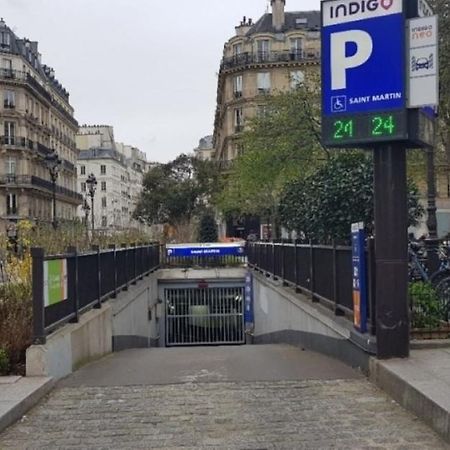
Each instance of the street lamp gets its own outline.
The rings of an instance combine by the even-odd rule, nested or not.
[[[89,227],[88,222],[90,207],[87,200],[87,197],[84,197],[82,207],[83,210],[85,215],[84,222],[86,229],[86,234],[88,234],[88,229]]]
[[[92,172],[88,177],[86,181],[86,182],[88,189],[89,196],[91,197],[91,210],[92,230],[92,234],[94,231],[94,199],[97,183],[96,177]]]
[[[56,207],[56,182],[62,161],[55,150],[53,150],[52,153],[45,155],[44,159],[46,166],[49,171],[52,183],[53,203],[53,216],[52,225],[55,230],[57,228]]]

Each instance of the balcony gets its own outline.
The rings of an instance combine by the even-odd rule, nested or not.
[[[23,148],[33,149],[34,145],[33,141],[29,140],[28,138],[15,136],[0,136],[0,145],[7,146]]]
[[[257,64],[284,63],[297,62],[318,61],[320,57],[318,52],[312,51],[287,52],[289,51],[279,52],[266,52],[244,53],[230,57],[223,58],[220,69],[225,70]]]
[[[52,182],[35,176],[27,175],[21,175],[9,174],[0,177],[0,186],[21,187],[35,187],[43,189],[53,193],[53,186]],[[56,193],[61,195],[67,197],[77,200],[81,203],[83,198],[81,194],[61,186],[56,185]]]

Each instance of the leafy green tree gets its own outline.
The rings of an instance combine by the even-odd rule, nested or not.
[[[249,120],[249,127],[242,135],[239,142],[243,150],[242,155],[236,159],[230,174],[226,178],[223,191],[219,198],[219,207],[225,214],[236,215],[256,215],[276,225],[279,199],[286,182],[309,173],[328,157],[328,151],[320,145],[320,94],[317,89],[318,83],[317,75],[311,74],[309,80],[292,91],[278,93],[272,97],[268,97],[264,112]]]
[[[142,193],[134,213],[134,217],[149,224],[169,224],[175,228],[191,222],[195,216],[200,216],[210,203],[218,184],[218,173],[215,165],[211,162],[198,159],[193,156],[182,154],[173,161],[165,164],[159,164],[150,169],[144,178]]]
[[[206,243],[209,242],[217,242],[218,238],[218,233],[216,221],[213,212],[208,211],[201,217],[199,225],[198,241]]]
[[[280,215],[282,224],[289,230],[295,230],[309,239],[315,239],[324,243],[334,239],[346,241],[349,239],[350,227],[352,223],[362,221],[371,227],[374,219],[373,202],[373,163],[371,155],[361,152],[340,152],[332,155],[328,162],[321,167],[312,175],[289,182],[284,189],[280,203]],[[409,218],[410,225],[415,225],[424,212],[418,200],[418,191],[413,182],[408,183],[409,194],[408,198]]]

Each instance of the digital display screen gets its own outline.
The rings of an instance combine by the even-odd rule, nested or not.
[[[365,145],[378,141],[407,140],[407,128],[406,111],[398,111],[383,113],[384,112],[361,115],[332,117],[323,117],[323,141],[326,146],[333,147],[339,147]]]

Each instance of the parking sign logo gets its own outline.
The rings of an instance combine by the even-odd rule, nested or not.
[[[347,110],[347,98],[344,94],[340,96],[335,96],[331,97],[331,111],[335,113],[344,112]]]

